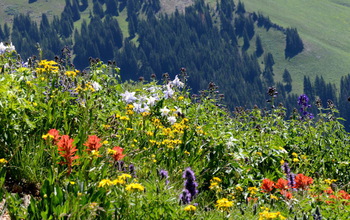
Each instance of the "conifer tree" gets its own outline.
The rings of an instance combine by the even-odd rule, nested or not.
[[[258,36],[257,34],[256,39],[255,46],[256,44],[256,49],[255,53],[257,57],[260,57],[264,52],[261,41],[259,34]]]

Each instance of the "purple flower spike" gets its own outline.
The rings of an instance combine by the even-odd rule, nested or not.
[[[198,188],[198,183],[194,181],[196,180],[195,175],[191,168],[189,166],[184,172],[182,177],[186,179],[184,184],[184,188],[183,192],[184,194],[184,191],[189,192],[190,197],[189,198],[189,202],[187,203],[185,203],[183,202],[188,200],[180,200],[184,203],[182,204],[187,204],[193,200],[198,193],[197,186]]]

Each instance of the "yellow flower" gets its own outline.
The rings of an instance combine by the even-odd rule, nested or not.
[[[234,188],[238,191],[243,191],[243,188],[241,186],[237,186]]]
[[[185,154],[190,155],[190,152],[186,151],[184,151]]]
[[[101,143],[105,144],[108,144],[109,142],[106,140]]]
[[[282,159],[281,161],[280,161],[281,166],[282,165],[286,162]]]
[[[259,216],[259,220],[267,220],[279,218],[281,220],[283,220],[287,218],[283,216],[282,216],[280,212],[268,212],[268,210],[264,210],[263,212],[259,213],[260,217]]]
[[[111,125],[103,125],[104,128],[107,129],[111,127]]]
[[[209,189],[215,190],[215,189],[219,188],[219,183],[217,182],[211,182],[210,187],[209,185]]]
[[[192,205],[187,205],[184,209],[184,211],[191,212],[192,212],[196,211],[196,206]]]
[[[184,99],[184,98],[185,97],[181,96],[179,97],[178,98],[179,102],[180,101]]]
[[[270,197],[271,199],[278,200],[278,197],[274,195],[271,194]]]
[[[256,187],[248,187],[248,190],[250,194],[256,194],[256,193],[259,189]]]
[[[305,159],[306,161],[307,157],[306,155],[302,155],[301,157],[304,161]]]
[[[100,181],[98,187],[101,187],[110,186],[114,185],[112,181],[108,179],[104,179]]]
[[[217,201],[216,207],[221,210],[229,210],[227,209],[233,206],[233,201],[229,201],[227,198],[223,198],[218,200]]]
[[[138,183],[132,183],[128,185],[127,185],[125,189],[128,191],[144,191],[145,188],[140,184]]]
[[[94,156],[99,157],[100,156],[99,151],[93,150],[92,149],[91,154]]]
[[[126,128],[126,130],[131,131],[135,130],[132,128]]]
[[[135,112],[131,110],[127,110],[126,114],[129,115],[133,115],[134,113]]]
[[[64,74],[69,77],[74,77],[72,78],[76,77],[77,73],[74,71],[66,71]]]
[[[262,156],[262,153],[260,152],[256,152],[256,154],[259,154],[257,155]]]
[[[4,164],[8,162],[6,159],[2,158],[0,160],[0,164]]]
[[[112,149],[109,149],[107,150],[108,154],[112,154],[113,155],[117,153],[116,151]]]
[[[213,177],[211,181],[214,181],[219,183],[223,181],[221,179],[217,177]]]
[[[122,185],[126,183],[126,181],[122,179],[118,178],[119,179],[116,179],[112,181],[113,185],[117,185],[118,184]]]
[[[74,181],[70,181],[70,184],[73,185],[76,183]]]
[[[301,161],[297,158],[293,158],[293,162],[298,162]]]
[[[132,104],[128,104],[126,107],[127,110],[131,110],[135,108],[134,107]]]
[[[140,114],[144,117],[148,116],[152,113],[147,112],[143,112]]]
[[[127,178],[131,178],[133,177],[129,174],[120,174],[122,175],[118,176],[118,179],[126,180]]]
[[[329,185],[332,184],[332,183],[338,181],[334,179],[325,179],[324,182]]]
[[[293,157],[298,157],[298,154],[294,152],[292,154]]]

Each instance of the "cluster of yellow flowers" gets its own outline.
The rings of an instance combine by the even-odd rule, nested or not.
[[[217,199],[216,206],[219,210],[225,211],[228,211],[229,208],[233,206],[233,201],[231,201],[226,198],[223,198],[218,200]]]
[[[210,181],[210,184],[209,189],[217,191],[221,191],[220,183],[223,181],[221,179],[217,177],[213,177]]]
[[[260,213],[259,214],[259,220],[267,220],[279,218],[280,220],[284,220],[287,218],[285,217],[279,212],[269,212],[269,208],[262,207],[263,210],[264,208],[264,211]]]
[[[113,181],[108,179],[104,179],[100,181],[98,187],[103,187],[108,186],[106,187],[110,186],[117,185],[119,184],[122,185],[126,184],[126,180],[129,178],[131,178],[131,175],[129,174],[123,174],[119,176],[118,175],[117,179],[113,180]]]
[[[56,61],[41,60],[38,65],[39,66],[36,70],[38,74],[47,73],[51,72],[52,73],[58,73],[59,70],[58,63],[54,62]]]
[[[96,91],[91,82],[87,82],[84,86],[79,85],[76,87],[74,91],[80,93],[78,92],[85,91],[89,91],[89,90],[93,92],[94,92]]]
[[[77,73],[79,73],[79,70],[74,70],[76,71],[66,71],[64,74],[69,77],[74,77],[72,78],[76,77]]]

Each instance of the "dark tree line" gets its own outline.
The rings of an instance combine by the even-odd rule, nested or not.
[[[160,79],[164,73],[169,73],[172,77],[179,72],[180,67],[185,67],[189,75],[189,83],[193,93],[197,93],[206,88],[212,82],[219,86],[219,92],[225,94],[225,102],[232,109],[236,106],[243,106],[250,108],[256,104],[261,107],[266,106],[266,91],[268,87],[273,86],[277,88],[279,94],[275,100],[276,104],[280,102],[284,104],[289,114],[296,105],[298,94],[291,94],[292,86],[292,73],[284,69],[282,82],[274,82],[274,66],[275,62],[272,54],[264,50],[263,42],[255,33],[255,26],[280,30],[286,34],[286,57],[291,57],[302,51],[302,42],[296,29],[290,28],[286,29],[271,22],[269,18],[260,14],[246,12],[244,5],[241,1],[236,6],[233,0],[218,0],[216,10],[211,9],[203,0],[198,0],[194,5],[187,8],[184,14],[177,11],[170,15],[156,13],[160,10],[160,0],[93,0],[93,9],[88,20],[82,22],[80,30],[74,29],[74,22],[80,20],[80,13],[88,7],[88,0],[66,0],[66,5],[60,17],[56,16],[50,21],[44,13],[39,24],[35,23],[26,15],[18,15],[14,17],[12,34],[7,24],[0,26],[0,41],[7,41],[11,40],[15,45],[18,52],[25,58],[37,53],[36,43],[38,42],[43,52],[43,58],[52,59],[66,45],[72,48],[75,55],[74,62],[77,68],[83,69],[89,65],[88,57],[99,57],[102,61],[115,60],[121,69],[122,78],[136,80],[140,77],[149,78],[154,72]],[[350,94],[350,75],[341,79],[340,95],[337,97],[337,91],[334,84],[326,83],[322,77],[318,76],[312,81],[309,77],[304,77],[304,91],[315,105],[319,97],[323,106],[327,106],[327,100],[332,100],[344,118],[350,120],[349,111],[349,103],[345,102]],[[127,11],[129,38],[124,37],[116,17],[122,9]],[[247,52],[255,38],[255,50],[252,54]],[[258,57],[262,57],[263,65],[259,66]],[[215,24],[214,19],[219,20],[219,25]],[[310,108],[315,112],[317,108]],[[137,35],[137,44],[134,43]]]

